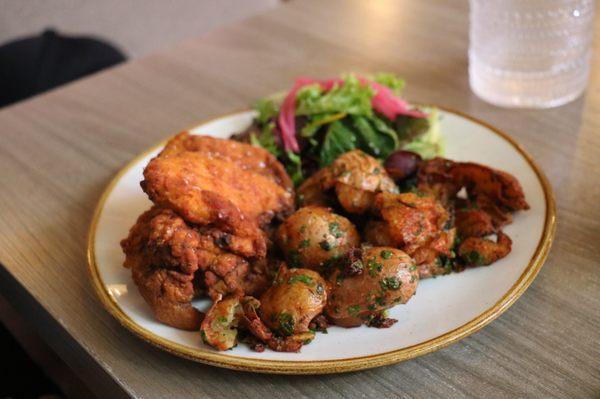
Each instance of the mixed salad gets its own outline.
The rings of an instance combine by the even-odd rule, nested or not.
[[[315,171],[332,163],[339,155],[357,148],[379,159],[383,160],[394,151],[401,149],[416,152],[426,160],[443,154],[443,141],[438,128],[438,114],[435,108],[428,107],[420,108],[412,106],[399,96],[405,84],[403,80],[392,74],[380,73],[370,77],[364,77],[350,74],[337,78],[322,80],[299,77],[292,88],[283,99],[268,98],[262,99],[255,105],[257,115],[252,126],[237,138],[264,148],[275,155],[285,166],[296,186]]]

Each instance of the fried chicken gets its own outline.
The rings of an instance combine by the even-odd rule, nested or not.
[[[291,182],[282,167],[271,154],[262,149],[241,143],[202,136],[193,136],[183,133],[171,140],[159,156],[151,160],[144,171],[144,180],[140,185],[154,203],[174,210],[188,222],[201,225],[211,225],[226,233],[237,237],[237,243],[244,248],[238,250],[243,256],[260,258],[266,255],[266,237],[260,227],[265,226],[276,216],[282,217],[293,210],[294,204]]]
[[[121,245],[126,257],[124,266],[131,269],[133,279],[145,301],[149,304],[158,320],[174,327],[189,330],[195,330],[199,328],[203,315],[190,304],[197,291],[206,290],[211,299],[216,300],[230,293],[241,296],[246,292],[257,296],[269,285],[265,262],[251,262],[220,247],[217,237],[222,235],[213,228],[207,228],[189,225],[171,209],[155,206],[141,215],[126,239],[122,240]]]

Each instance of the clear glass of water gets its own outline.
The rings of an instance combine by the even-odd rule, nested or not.
[[[595,0],[470,0],[471,9],[470,14],[469,76],[471,89],[481,98],[498,106],[542,108],[562,105],[578,97],[584,91],[587,84],[590,70],[591,46],[595,13]]]

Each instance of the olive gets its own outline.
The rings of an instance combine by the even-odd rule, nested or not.
[[[388,156],[384,163],[385,169],[390,176],[397,181],[403,180],[409,177],[415,173],[422,159],[419,154],[409,151],[400,150],[394,152]]]

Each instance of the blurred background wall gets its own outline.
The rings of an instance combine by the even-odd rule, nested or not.
[[[0,0],[0,44],[25,35],[40,34],[45,28],[52,28],[64,34],[89,35],[99,36],[112,42],[130,57],[136,57],[144,55],[187,38],[200,35],[235,20],[244,18],[271,8],[278,4],[281,0]]]

